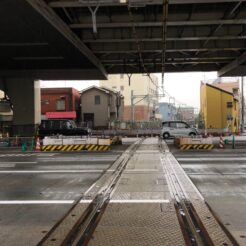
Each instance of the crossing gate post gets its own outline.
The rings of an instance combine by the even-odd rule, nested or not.
[[[222,137],[222,135],[220,135],[219,148],[224,148],[224,141]]]

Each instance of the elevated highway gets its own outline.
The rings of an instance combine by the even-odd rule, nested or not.
[[[245,44],[246,34],[245,28],[246,20],[246,1],[228,0],[170,0],[165,12],[162,0],[128,0],[99,0],[3,0],[0,4],[0,55],[1,61],[0,76],[34,77],[40,79],[72,78],[85,79],[98,79],[105,78],[108,73],[132,73],[153,72],[161,72],[165,62],[165,72],[204,71],[218,71],[220,76],[241,76],[245,74],[246,48]]]

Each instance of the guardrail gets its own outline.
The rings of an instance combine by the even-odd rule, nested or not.
[[[17,148],[22,148],[23,151],[29,150],[31,151],[35,150],[36,144],[36,138],[34,137],[21,137],[15,136],[17,137],[4,137],[0,138],[0,147]]]

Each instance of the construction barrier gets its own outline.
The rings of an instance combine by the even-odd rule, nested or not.
[[[214,144],[213,143],[212,138],[196,138],[186,137],[182,137],[180,138],[176,138],[174,142],[176,146],[177,146],[182,150],[199,149],[203,149],[210,150],[214,148]]]
[[[214,145],[212,144],[183,144],[185,145],[180,145],[180,149],[183,150],[198,149],[203,149],[210,150],[214,148]]]
[[[43,145],[41,148],[42,151],[106,151],[110,150],[110,146],[109,145],[105,145],[89,144],[82,144],[78,145]]]
[[[225,146],[224,145],[224,141],[222,137],[223,136],[220,136],[219,147],[220,148],[224,148]]]
[[[36,142],[36,151],[40,151],[41,149],[40,139],[41,138],[37,137]]]

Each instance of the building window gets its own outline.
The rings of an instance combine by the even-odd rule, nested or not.
[[[99,105],[100,103],[100,97],[101,96],[97,95],[95,97],[95,105]]]
[[[123,91],[124,91],[124,86],[120,86],[120,90]]]
[[[227,102],[227,108],[232,108],[233,106],[233,102]]]
[[[56,109],[57,111],[61,111],[66,110],[66,104],[64,99],[60,99],[56,101]]]
[[[49,101],[47,100],[41,100],[41,104],[44,105],[48,105],[49,103]]]
[[[239,93],[239,89],[237,88],[233,88],[233,93],[234,95],[238,95]]]

